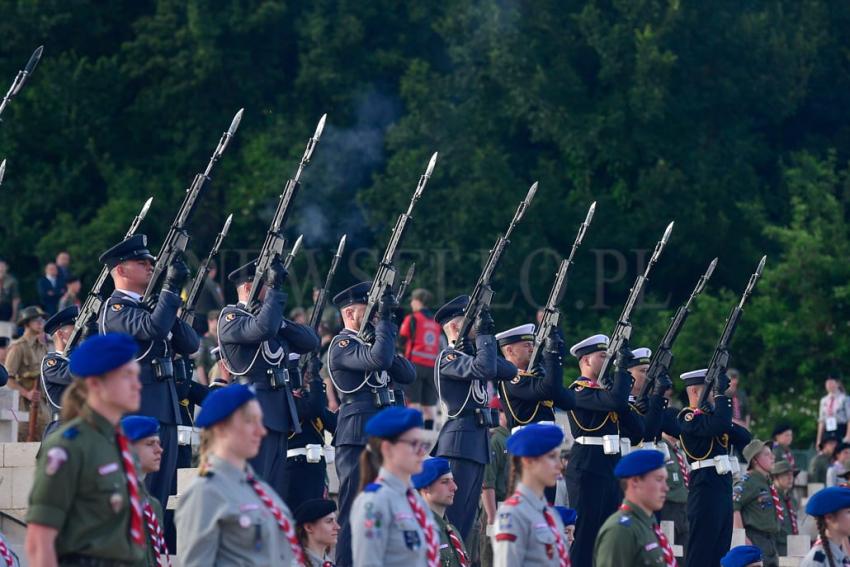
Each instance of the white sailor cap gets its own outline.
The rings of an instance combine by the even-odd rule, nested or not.
[[[707,367],[702,369],[696,370],[684,373],[680,375],[680,379],[684,380],[685,385],[688,386],[702,384],[707,373]]]
[[[647,365],[650,363],[652,352],[649,348],[641,347],[631,351],[633,358],[627,367],[631,368],[642,365]]]
[[[570,353],[575,357],[580,359],[581,357],[594,352],[607,350],[609,343],[609,336],[602,334],[597,334],[583,340],[573,345],[570,349]]]
[[[515,343],[525,341],[533,341],[535,332],[535,324],[525,324],[497,333],[495,337],[500,347]]]

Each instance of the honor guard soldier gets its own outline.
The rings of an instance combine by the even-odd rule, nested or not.
[[[163,459],[160,471],[147,476],[146,483],[152,495],[161,502],[167,502],[168,496],[174,492],[178,451],[177,426],[182,423],[173,370],[173,354],[190,355],[199,348],[199,338],[193,329],[178,319],[177,314],[181,304],[180,292],[189,275],[189,269],[179,256],[167,270],[162,289],[152,310],[141,302],[152,275],[154,257],[148,252],[146,235],[136,234],[109,249],[100,256],[99,261],[108,267],[116,289],[104,303],[99,314],[99,329],[101,333],[122,332],[135,338],[139,346],[137,360],[141,367],[142,399],[138,414],[156,418],[160,423],[160,434],[163,450]]]
[[[218,333],[222,359],[233,380],[252,385],[256,391],[257,400],[263,410],[263,423],[268,433],[263,439],[259,453],[251,459],[251,464],[258,476],[270,484],[279,495],[283,496],[287,440],[290,432],[298,430],[298,418],[288,370],[288,356],[290,352],[304,354],[319,347],[319,337],[312,328],[286,320],[283,315],[286,299],[283,289],[287,273],[282,263],[276,259],[268,270],[265,284],[258,297],[262,303],[258,306],[246,306],[245,302],[250,295],[257,263],[252,262],[232,272],[228,277],[236,286],[239,303],[225,307],[220,314]]]
[[[499,508],[493,541],[494,567],[511,567],[521,565],[525,567],[567,567],[571,565],[565,529],[559,513],[545,500],[544,488],[554,486],[561,472],[560,448],[564,438],[564,432],[557,426],[537,423],[526,426],[510,437],[507,442],[507,450],[512,455],[513,473],[520,478],[515,491]]]
[[[325,431],[335,432],[337,418],[336,414],[328,410],[325,384],[320,373],[321,362],[318,357],[311,357],[309,363],[311,367],[306,369],[304,375],[305,387],[299,385],[294,391],[298,414],[301,421],[301,433],[291,434],[288,441],[287,457],[285,471],[285,488],[282,497],[291,509],[298,510],[302,503],[308,500],[322,499],[325,495],[326,487],[327,465],[325,451]],[[300,374],[298,365],[299,355],[290,353],[290,372],[293,377]],[[300,377],[295,383],[302,384]]]
[[[336,518],[337,505],[333,500],[321,498],[304,501],[295,511],[296,527],[296,532],[305,554],[305,567],[335,567],[329,552],[336,546],[340,527]]]
[[[60,417],[62,396],[65,390],[71,384],[72,379],[68,365],[68,361],[63,355],[67,340],[72,332],[79,309],[76,305],[61,310],[47,320],[44,326],[44,332],[52,337],[55,350],[47,354],[43,359],[41,365],[41,383],[51,414],[51,420],[44,432],[44,438],[60,426]]]
[[[622,494],[614,470],[620,451],[620,414],[629,414],[628,398],[632,379],[627,369],[633,355],[626,345],[618,352],[612,387],[609,391],[598,383],[599,373],[606,356],[609,340],[606,335],[599,334],[590,337],[572,346],[569,352],[578,359],[581,376],[570,387],[576,395],[576,409],[569,412],[569,423],[575,441],[565,475],[570,504],[576,509],[579,518],[571,551],[572,563],[578,567],[591,567],[594,541],[603,522],[618,508]]]
[[[555,330],[547,339],[544,349],[542,368],[528,368],[534,345],[535,324],[525,324],[494,335],[504,357],[518,368],[517,376],[508,381],[504,381],[499,384],[499,392],[505,408],[509,429],[540,422],[555,424],[554,407],[567,411],[575,408],[575,397],[573,392],[564,388],[562,364],[565,348],[559,331]]]
[[[163,510],[160,502],[153,498],[147,490],[143,482],[145,475],[158,471],[161,465],[162,449],[159,437],[159,423],[156,419],[145,416],[126,416],[121,421],[121,426],[130,443],[139,465],[140,499],[144,521],[147,544],[146,567],[162,567],[168,564],[168,558],[169,554],[162,526],[164,518]]]
[[[688,503],[688,514],[690,534],[685,564],[690,567],[715,566],[730,547],[733,525],[731,462],[727,452],[730,442],[737,446],[746,446],[751,438],[747,430],[732,422],[732,401],[724,394],[729,385],[729,378],[724,374],[713,386],[713,411],[709,413],[697,407],[704,384],[707,369],[703,369],[682,374],[690,405],[680,412],[678,418],[681,429],[680,443],[691,467]]]
[[[720,563],[721,567],[763,567],[761,550],[757,547],[752,545],[743,545],[732,548],[722,559]]]
[[[802,561],[799,567],[839,567],[850,564],[850,555],[844,549],[844,545],[850,534],[850,523],[848,517],[850,506],[850,489],[842,487],[828,487],[819,491],[810,497],[806,505],[806,513],[815,519],[817,527],[818,539]]]
[[[439,563],[439,535],[430,510],[420,495],[411,484],[412,475],[419,473],[430,446],[423,428],[424,422],[420,411],[408,408],[390,407],[372,416],[365,425],[365,432],[368,436],[367,447],[361,454],[361,477],[364,485],[353,503],[350,518],[353,548],[353,564],[358,567],[437,567]]]
[[[398,330],[393,321],[393,315],[397,302],[391,293],[382,298],[378,309],[379,319],[374,325],[374,339],[363,340],[358,336],[361,326],[373,323],[363,320],[371,284],[367,281],[355,285],[337,294],[332,300],[342,314],[344,329],[330,341],[327,357],[329,376],[340,399],[334,443],[336,449],[335,464],[339,482],[340,523],[342,527],[337,553],[337,566],[347,567],[351,566],[351,527],[348,516],[357,490],[360,477],[359,458],[368,440],[363,428],[367,421],[378,412],[396,404],[392,384],[411,384],[415,379],[415,371],[411,363],[395,350],[395,346]]]
[[[453,505],[447,509],[447,517],[459,530],[465,541],[470,537],[480,500],[484,469],[489,460],[489,429],[498,425],[498,413],[489,408],[488,381],[509,380],[518,375],[517,366],[497,356],[493,321],[488,309],[482,309],[475,323],[473,343],[457,344],[464,313],[470,298],[464,295],[454,299],[439,309],[435,315],[436,321],[441,324],[449,342],[449,347],[440,353],[435,370],[435,380],[440,400],[445,406],[446,421],[440,431],[434,455],[448,459],[458,488]]]
[[[614,470],[624,489],[625,498],[617,511],[605,521],[596,539],[593,564],[597,567],[615,567],[623,565],[651,565],[676,567],[677,562],[671,545],[656,521],[655,515],[663,506],[668,490],[664,455],[658,450],[637,450],[621,458]]]
[[[733,488],[734,528],[746,529],[746,535],[749,541],[761,549],[764,557],[764,562],[767,567],[778,567],[778,555],[776,543],[781,527],[779,517],[782,513],[781,506],[776,489],[771,484],[770,473],[774,464],[774,458],[769,445],[758,439],[753,439],[743,450],[743,455],[748,465],[748,471]]]
[[[660,436],[662,427],[662,418],[668,402],[665,396],[666,391],[672,387],[672,381],[666,372],[658,377],[647,399],[640,399],[640,394],[647,380],[647,372],[651,361],[652,351],[648,348],[642,347],[632,351],[633,358],[629,364],[629,371],[634,381],[629,399],[631,412],[642,422],[643,436],[639,439],[631,438],[632,444],[648,449],[658,449],[655,443],[656,439]]]
[[[787,556],[787,535],[799,535],[798,514],[798,503],[793,494],[794,480],[797,473],[787,461],[780,460],[775,462],[770,474],[780,502],[781,511],[780,530],[777,540],[777,552],[780,557]]]
[[[270,486],[258,478],[248,461],[257,455],[266,432],[262,409],[252,388],[241,383],[216,389],[208,395],[195,423],[202,428],[201,457],[198,476],[181,496],[176,513],[178,552],[183,567],[223,567],[304,565],[305,559],[295,531],[295,524],[289,509]]]
[[[35,405],[37,410],[41,399],[40,378],[41,362],[47,354],[47,346],[44,340],[44,334],[43,330],[45,313],[38,306],[31,306],[23,309],[20,313],[16,324],[24,329],[23,335],[11,342],[5,361],[9,376],[8,386],[20,393],[19,410],[23,412],[31,412],[31,406]],[[42,419],[43,412],[37,411],[30,416],[37,420],[35,428],[36,437],[40,435],[46,425],[46,419]],[[28,441],[28,427],[20,427],[18,431],[18,441]]]
[[[123,334],[111,333],[89,338],[78,346],[70,357],[70,370],[76,379],[67,392],[63,409],[69,420],[44,442],[38,460],[27,513],[26,551],[30,565],[138,565],[144,562],[146,545],[138,473],[127,439],[119,426],[122,414],[138,411],[140,404],[139,364],[135,360],[138,343],[131,337]]]
[[[432,512],[439,533],[440,547],[440,566],[445,567],[470,567],[470,560],[459,532],[445,517],[446,508],[452,504],[458,487],[453,478],[449,463],[446,459],[437,457],[428,459],[423,462],[422,471],[412,477],[413,487],[417,489]]]

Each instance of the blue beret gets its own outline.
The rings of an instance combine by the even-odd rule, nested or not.
[[[411,480],[414,488],[418,490],[429,486],[443,476],[451,472],[450,466],[447,459],[439,457],[426,459],[423,463],[421,472],[412,476]]]
[[[449,321],[454,318],[461,315],[469,304],[469,296],[465,295],[461,295],[453,299],[438,309],[434,316],[434,318],[439,325],[444,325]]]
[[[762,561],[762,552],[758,547],[751,545],[742,545],[732,548],[721,560],[721,567],[745,567],[753,563]]]
[[[246,282],[253,280],[256,272],[257,260],[253,260],[250,262],[240,267],[228,274],[228,280],[232,282],[238,286]]]
[[[368,301],[368,293],[372,285],[372,281],[366,281],[354,285],[340,292],[333,297],[333,303],[340,309],[341,309],[353,304],[366,304]]]
[[[297,524],[302,524],[312,522],[320,519],[337,510],[337,505],[333,500],[321,498],[306,500],[295,510],[294,517]]]
[[[614,473],[617,478],[627,478],[637,476],[665,467],[664,454],[658,450],[650,449],[643,449],[631,452],[620,459],[614,469]]]
[[[240,384],[233,384],[228,386],[216,389],[205,398],[200,412],[194,423],[199,427],[206,428],[225,420],[229,417],[239,408],[249,401],[256,398],[256,394],[250,387]]]
[[[121,333],[110,333],[103,335],[96,335],[82,342],[72,353],[70,358],[69,367],[72,374],[78,377],[99,376],[118,368],[130,361],[134,360],[138,349],[136,341],[129,335]]]
[[[577,516],[577,510],[563,506],[555,506],[555,508],[561,516],[562,521],[565,526],[574,525],[576,524]]]
[[[159,430],[159,422],[155,419],[150,417],[133,415],[125,417],[120,421],[124,432],[128,439],[132,442],[136,442],[149,437],[157,435]]]
[[[408,430],[419,427],[423,427],[423,420],[422,413],[418,410],[396,406],[392,406],[377,413],[368,420],[365,427],[366,434],[370,436],[385,438],[391,438],[396,437]]]
[[[135,234],[110,248],[99,256],[99,262],[113,268],[122,262],[134,259],[146,259],[150,261],[155,261],[155,257],[150,252],[147,247],[147,237],[143,234]]]
[[[842,509],[850,508],[850,488],[834,486],[822,489],[810,497],[806,505],[806,513],[812,516],[823,516],[827,514],[836,512]]]
[[[523,457],[538,457],[560,446],[564,438],[564,434],[561,428],[555,425],[535,423],[525,426],[507,439],[507,451],[514,456]]]
[[[61,310],[52,316],[46,321],[43,329],[45,333],[52,335],[55,331],[64,326],[73,324],[79,313],[79,308],[75,305]]]

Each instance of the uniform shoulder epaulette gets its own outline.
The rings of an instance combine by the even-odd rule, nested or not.
[[[381,489],[382,485],[379,483],[369,483],[364,487],[363,492],[367,493],[371,493],[376,492]]]
[[[569,388],[579,391],[583,390],[584,388],[601,389],[601,386],[592,382],[588,379],[584,377],[580,377],[570,384]]]
[[[826,558],[824,553],[821,551],[816,551],[813,556],[813,560],[816,562],[825,562]]]
[[[79,429],[75,426],[70,426],[63,432],[62,436],[63,438],[71,440],[75,439],[79,433]]]
[[[516,494],[515,494],[510,497],[504,501],[504,504],[508,506],[516,506],[520,504],[520,497]]]
[[[622,525],[627,526],[631,525],[632,520],[630,515],[626,514],[623,514],[618,521],[618,524]]]

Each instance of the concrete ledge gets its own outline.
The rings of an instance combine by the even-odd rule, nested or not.
[[[3,458],[2,464],[4,468],[15,467],[34,467],[36,462],[36,456],[41,443],[33,442],[30,443],[23,442],[19,443],[1,443]]]

